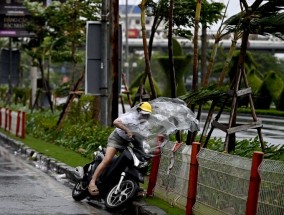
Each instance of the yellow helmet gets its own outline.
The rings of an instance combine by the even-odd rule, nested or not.
[[[148,102],[140,102],[142,103],[138,104],[137,109],[138,112],[144,112],[142,113],[146,114],[152,113],[152,107],[150,103]]]

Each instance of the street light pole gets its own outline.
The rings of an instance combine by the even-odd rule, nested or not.
[[[102,20],[101,18],[102,26],[102,55],[101,53],[102,58],[101,67],[102,71],[101,76],[100,97],[100,122],[104,125],[108,125],[108,85],[107,72],[108,66],[107,61],[108,45],[107,47],[108,42],[107,15],[107,1],[103,0],[102,1]]]
[[[126,4],[125,17],[125,38],[126,36],[125,40],[126,44],[125,42],[126,45],[125,50],[125,59],[126,57],[125,61],[126,65],[127,65],[125,69],[126,69],[126,82],[128,86],[130,84],[128,83],[129,77],[129,69],[128,54],[128,0],[126,0]]]

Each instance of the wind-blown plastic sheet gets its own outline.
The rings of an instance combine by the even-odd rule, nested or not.
[[[192,132],[199,130],[199,122],[196,118],[193,112],[187,107],[185,102],[177,98],[172,98],[160,97],[149,102],[152,106],[152,113],[147,121],[138,125],[130,124],[126,126],[135,134],[136,138],[140,136],[147,139],[150,144],[156,142],[152,140],[154,140],[158,134],[163,134],[165,137],[178,131],[183,131],[188,130]],[[137,114],[136,106],[134,107],[124,114],[130,115]]]

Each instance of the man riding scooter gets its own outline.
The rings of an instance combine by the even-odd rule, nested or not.
[[[148,102],[142,102],[136,106],[137,111],[130,114],[124,114],[113,121],[113,125],[117,128],[109,135],[108,142],[105,156],[101,163],[99,164],[94,173],[91,181],[88,187],[88,190],[91,195],[95,196],[99,195],[99,191],[96,184],[96,181],[102,173],[109,165],[117,152],[119,150],[125,149],[128,145],[133,136],[133,134],[129,127],[136,126],[147,126],[147,121],[152,112],[152,105]]]

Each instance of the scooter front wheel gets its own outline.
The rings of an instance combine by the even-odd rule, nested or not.
[[[80,201],[84,199],[88,196],[88,190],[87,186],[86,188],[83,187],[82,182],[77,182],[74,187],[72,191],[72,196],[75,201]]]
[[[122,182],[120,186],[120,190],[116,193],[117,185],[112,188],[108,193],[105,198],[105,205],[108,210],[112,210],[116,209],[121,208],[127,204],[133,197],[136,193],[138,189],[138,184],[134,181],[130,179],[122,181]]]

